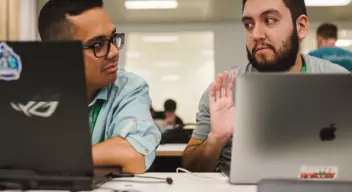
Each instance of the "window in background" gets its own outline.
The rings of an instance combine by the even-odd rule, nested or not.
[[[172,33],[129,33],[126,38],[126,51],[125,66],[126,70],[134,73],[144,78],[150,84],[150,92],[153,103],[154,110],[163,110],[163,104],[165,100],[170,98],[175,100],[178,104],[177,109],[177,114],[182,118],[185,123],[194,123],[199,101],[202,94],[213,80],[215,72],[213,48],[213,32],[174,32]]]
[[[340,29],[339,32],[339,39],[337,42],[337,46],[343,48],[347,50],[352,51],[352,30],[350,29]],[[303,53],[306,54],[316,49],[317,48],[316,39],[316,28],[311,28],[306,39],[303,42]]]

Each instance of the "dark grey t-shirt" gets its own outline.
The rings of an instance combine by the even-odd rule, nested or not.
[[[209,101],[208,97],[209,87],[203,94],[199,103],[199,110],[196,117],[196,127],[193,133],[192,137],[196,139],[202,140],[206,140],[207,136],[211,129],[210,124]],[[308,56],[303,56],[304,60],[306,64],[308,73],[348,73],[348,71],[342,67],[341,67],[326,60],[321,59],[306,55]],[[232,139],[230,139],[222,151],[220,156],[219,167],[229,167],[231,159],[231,155]],[[237,77],[243,74],[250,72],[256,72],[256,71],[251,64],[247,64],[247,65],[239,67],[231,71],[231,73],[234,73]]]

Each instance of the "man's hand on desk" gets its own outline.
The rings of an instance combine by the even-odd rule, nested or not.
[[[128,141],[120,137],[114,137],[101,143],[97,144],[92,147],[93,160],[94,166],[118,166],[122,167],[122,171],[125,173],[132,173],[137,174],[146,172],[145,161],[145,156],[139,153],[130,145]]]

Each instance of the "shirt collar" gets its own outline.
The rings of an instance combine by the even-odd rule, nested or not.
[[[106,101],[108,100],[108,91],[110,86],[108,86],[100,90],[98,94],[96,96],[90,103],[88,106],[89,107],[93,106],[97,101],[97,100],[101,100]]]
[[[88,107],[92,107],[97,101],[98,100],[107,101],[108,99],[108,97],[109,89],[113,87],[111,86],[117,86],[116,89],[120,88],[119,87],[117,84],[113,85],[114,84],[107,86],[99,91],[99,92],[93,100],[89,103]],[[118,72],[117,78],[119,82],[122,81],[123,75],[122,75],[125,71],[125,69],[121,67],[119,67]]]

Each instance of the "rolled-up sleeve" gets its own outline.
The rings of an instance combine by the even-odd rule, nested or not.
[[[137,151],[145,156],[145,164],[147,171],[155,159],[156,153],[156,149],[160,142],[161,138],[161,134],[159,130],[152,119],[150,111],[151,101],[149,94],[149,88],[148,84],[144,81],[140,80],[133,81],[133,86],[125,89],[130,89],[119,104],[118,111],[115,112],[116,116],[114,119],[113,127],[110,132],[111,136],[119,136],[127,140],[133,147]]]

